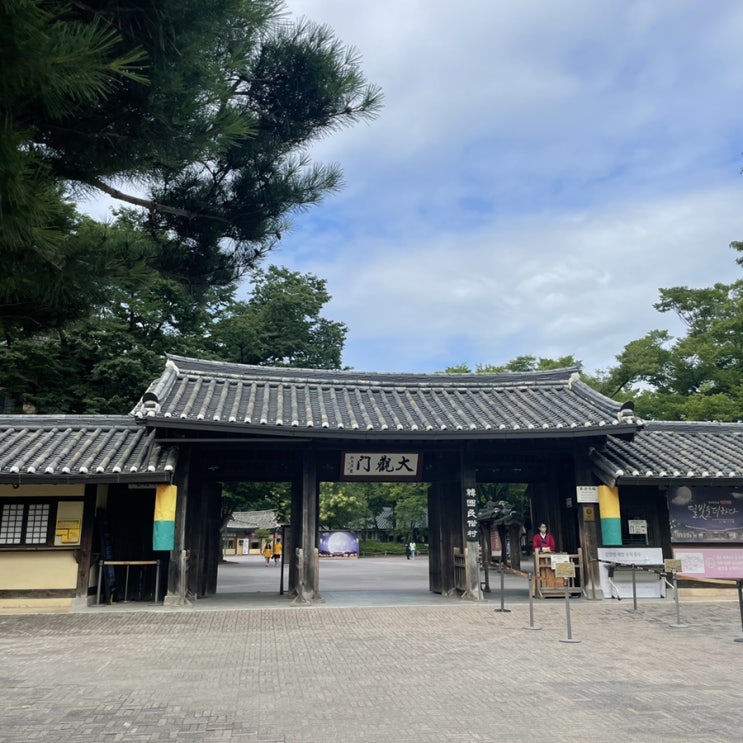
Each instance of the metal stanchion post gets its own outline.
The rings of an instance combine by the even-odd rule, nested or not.
[[[681,622],[680,609],[678,590],[677,577],[675,569],[672,573],[673,581],[674,598],[675,602],[676,616],[676,623],[669,625],[673,628],[684,628],[688,626],[688,625]]]
[[[103,571],[103,560],[100,560],[98,564],[98,576],[97,587],[96,604],[100,604],[101,592],[102,581]]]
[[[125,581],[125,585],[124,598],[122,603],[128,603],[128,594],[129,574],[130,566],[128,563],[126,566]]]
[[[156,570],[155,585],[155,589],[154,602],[158,604],[159,598],[160,572],[160,562],[159,558],[156,562]]]
[[[500,609],[493,610],[496,612],[501,613],[510,613],[510,610],[504,608],[504,566],[501,561],[500,568],[500,588],[501,604]]]
[[[524,629],[531,630],[539,630],[542,628],[534,626],[534,617],[533,594],[532,586],[533,574],[529,572],[528,577],[528,585],[529,607],[529,616],[530,618],[528,627],[524,627]]]
[[[567,628],[567,638],[561,639],[560,642],[569,643],[579,643],[581,640],[573,639],[572,636],[570,606],[570,601],[568,581],[564,579],[565,593],[566,616]]]
[[[742,627],[743,625],[743,579],[738,579],[736,582],[737,586],[741,619]],[[734,642],[743,642],[743,637],[739,638],[735,638]]]
[[[633,611],[636,612],[638,611],[637,599],[636,578],[636,567],[637,567],[634,563],[631,565],[632,573],[632,581],[633,603]]]

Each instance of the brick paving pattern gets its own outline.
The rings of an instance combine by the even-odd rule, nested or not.
[[[471,603],[449,600],[439,605],[335,608],[320,606],[201,611],[160,607],[148,610],[0,616],[0,742],[27,743],[34,740],[91,742],[236,741],[271,743],[341,743],[373,741],[396,743],[548,740],[552,743],[654,741],[721,743],[743,739],[743,643],[733,641],[743,635],[737,601],[682,603],[682,620],[690,626],[676,629],[673,601],[649,601],[632,612],[632,603],[571,601],[572,636],[578,643],[560,642],[567,637],[564,600],[535,602],[535,631],[528,631],[528,606],[523,602],[500,614],[498,602]]]

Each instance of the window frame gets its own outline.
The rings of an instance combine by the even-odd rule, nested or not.
[[[0,551],[29,551],[45,549],[68,549],[68,547],[61,547],[55,544],[55,532],[58,508],[59,502],[66,499],[45,497],[23,497],[19,498],[0,498],[0,530],[5,523],[7,506],[20,506],[22,510],[20,542],[0,542]],[[48,506],[46,529],[46,539],[42,542],[35,541],[29,542],[29,516],[33,506],[44,506]],[[32,523],[31,529],[35,528]]]

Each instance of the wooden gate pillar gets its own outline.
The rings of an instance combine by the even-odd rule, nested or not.
[[[189,552],[186,526],[188,506],[192,449],[184,446],[179,451],[179,465],[176,471],[175,484],[177,488],[174,543],[168,564],[167,590],[164,600],[164,605],[182,605],[187,603],[188,567]]]
[[[444,489],[442,481],[436,480],[428,487],[428,528],[429,550],[429,591],[440,594],[445,592],[442,578],[444,561],[442,547],[442,494]]]
[[[598,557],[598,503],[578,503],[578,524],[583,564],[583,595],[589,599],[603,599],[604,595],[601,587]],[[576,485],[593,485],[593,480],[588,461],[584,458],[576,456]]]
[[[317,544],[318,540],[318,526],[319,494],[316,456],[314,451],[308,449],[303,452],[302,461],[301,514],[301,531],[296,546],[295,557],[297,564],[295,591],[296,595],[295,603],[304,603],[311,600],[318,600],[322,598],[319,591],[319,556]]]
[[[78,567],[76,593],[74,605],[83,607],[88,605],[88,601],[91,570],[97,497],[98,485],[86,485],[84,492],[84,505],[82,523],[81,541],[77,554]]]
[[[481,600],[479,561],[479,547],[480,529],[477,517],[476,471],[466,452],[463,451],[460,464],[461,514],[460,521],[465,549],[465,566],[466,584],[461,599],[476,601]]]

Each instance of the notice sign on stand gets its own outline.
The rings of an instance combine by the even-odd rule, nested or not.
[[[575,578],[575,564],[570,561],[565,562],[558,562],[555,566],[555,574],[556,578],[569,579]]]

